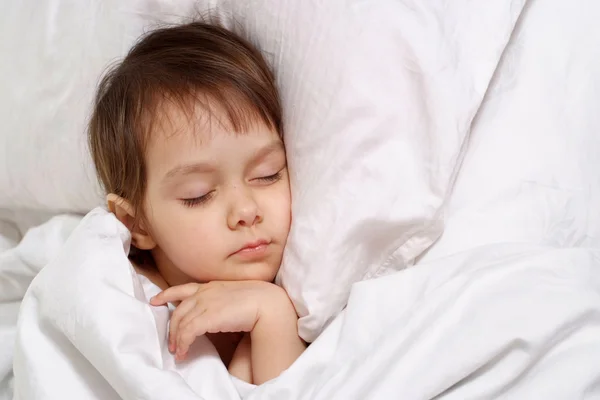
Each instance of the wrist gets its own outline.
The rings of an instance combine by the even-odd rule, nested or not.
[[[297,315],[294,307],[292,303],[284,289],[274,284],[269,283],[267,288],[263,292],[259,306],[258,305],[257,319],[255,327],[270,327],[271,325],[283,327],[293,324],[294,329],[297,329]]]

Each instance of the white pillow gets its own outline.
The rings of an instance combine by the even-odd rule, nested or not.
[[[84,129],[95,85],[106,64],[125,53],[137,36],[157,21],[175,21],[210,7],[224,13],[229,26],[258,43],[276,70],[285,113],[285,137],[293,183],[293,226],[278,281],[287,289],[301,317],[299,324],[301,336],[310,342],[345,305],[352,283],[407,267],[442,233],[441,207],[449,189],[465,137],[524,2],[513,0],[439,2],[434,0],[404,0],[303,2],[275,0],[155,1],[39,1],[10,2],[0,17],[0,50],[13,58],[0,66],[0,109],[5,112],[0,139],[0,156],[6,160],[0,173],[0,207],[18,207],[85,212],[102,201],[86,151]]]
[[[178,15],[190,15],[194,10],[192,1],[157,2],[153,1],[88,0],[75,2],[63,0],[49,1],[26,0],[15,2],[4,2],[0,16],[0,51],[6,58],[0,65],[0,114],[2,122],[0,129],[0,208],[13,209],[21,208],[53,211],[86,212],[104,202],[88,153],[85,130],[94,93],[101,74],[111,62],[124,55],[144,29],[156,19],[174,21]]]
[[[522,2],[500,1],[474,2],[460,1],[450,2],[381,0],[377,1],[287,2],[283,5],[274,1],[253,2],[273,6],[245,23],[247,34],[261,44],[266,52],[273,54],[286,114],[286,143],[293,187],[293,223],[283,265],[277,278],[290,295],[300,316],[299,329],[304,340],[312,341],[345,305],[352,283],[396,271],[407,266],[436,240],[443,228],[441,208],[460,160],[463,143],[522,7]],[[248,9],[241,1],[223,1],[239,15]]]

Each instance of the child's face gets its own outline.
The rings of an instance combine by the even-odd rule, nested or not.
[[[213,115],[211,123],[193,121],[180,112],[174,111],[169,114],[170,122],[162,124],[163,128],[153,132],[146,154],[147,182],[144,210],[148,231],[155,245],[152,252],[160,272],[170,285],[217,280],[273,280],[279,268],[291,221],[291,203],[289,181],[283,144],[277,133],[258,121],[248,133],[236,134],[218,122],[221,115]]]

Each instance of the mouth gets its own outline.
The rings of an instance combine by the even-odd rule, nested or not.
[[[257,256],[263,254],[267,249],[270,244],[267,240],[263,239],[247,243],[242,247],[233,253],[231,255],[248,256]]]

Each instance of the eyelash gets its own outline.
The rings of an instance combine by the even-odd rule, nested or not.
[[[210,192],[205,195],[199,197],[188,199],[183,199],[181,200],[186,207],[191,207],[189,208],[196,206],[201,205],[207,202],[212,198],[213,192]]]
[[[256,179],[260,181],[267,182],[275,182],[281,179],[282,173],[281,175],[281,171],[280,171],[275,174],[269,176],[257,178]]]
[[[205,195],[199,197],[187,199],[181,199],[185,207],[193,207],[198,206],[204,204],[210,200],[213,196],[213,192],[210,192]],[[257,178],[255,179],[267,183],[272,183],[280,180],[282,176],[281,171],[275,174],[268,176]]]

